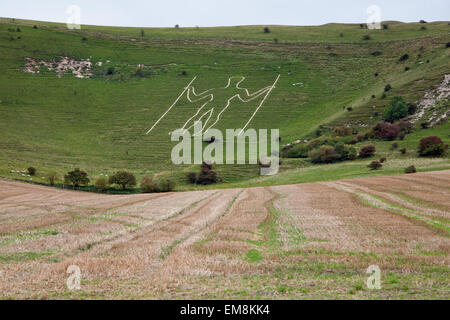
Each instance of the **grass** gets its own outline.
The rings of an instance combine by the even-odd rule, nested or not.
[[[146,35],[141,39],[139,28],[126,28],[83,26],[81,31],[69,31],[61,24],[7,19],[0,19],[0,163],[0,176],[30,181],[31,177],[11,174],[11,170],[22,170],[32,165],[39,170],[33,182],[46,182],[41,177],[50,172],[56,171],[60,177],[77,166],[86,170],[93,181],[102,174],[110,175],[119,169],[130,169],[139,179],[145,175],[159,174],[176,180],[179,190],[199,189],[185,182],[187,172],[198,171],[197,166],[174,166],[169,159],[173,144],[167,134],[178,126],[196,109],[182,99],[176,109],[149,135],[144,134],[175,99],[187,83],[197,74],[195,85],[198,91],[223,86],[232,75],[248,77],[243,84],[253,92],[272,83],[277,75],[281,74],[280,82],[250,126],[254,128],[280,128],[283,143],[310,136],[319,126],[343,123],[357,119],[370,124],[376,120],[371,117],[373,104],[381,111],[391,95],[401,94],[408,101],[418,98],[432,85],[442,81],[443,75],[449,72],[449,50],[444,47],[450,30],[447,22],[429,23],[424,33],[418,23],[406,24],[388,21],[389,30],[363,30],[354,24],[333,24],[317,27],[291,27],[271,26],[269,35],[260,26],[214,28],[144,29]],[[218,166],[217,171],[224,181],[215,187],[246,186],[324,180],[322,167],[304,166],[303,162],[288,161],[288,166],[275,178],[260,178],[257,166]],[[40,74],[22,73],[26,57],[48,61],[64,56],[104,63],[102,67],[94,66],[92,79],[77,79],[68,73],[59,79],[54,72],[42,70]],[[237,119],[247,118],[255,107],[237,103],[223,117],[218,129],[242,127]],[[327,169],[328,178],[367,175],[357,162]],[[413,150],[419,136],[437,132],[449,144],[448,125],[439,128],[416,132],[404,141],[408,150]],[[423,170],[449,167],[448,161],[435,166],[432,161],[424,163]],[[380,97],[387,82],[394,88],[383,101]],[[137,64],[147,65],[149,72],[136,75]],[[231,93],[223,91],[216,95],[217,101],[224,101]],[[411,57],[407,62],[399,64],[398,60],[406,52]],[[387,150],[388,143],[379,142],[377,148]],[[341,107],[352,105],[354,112],[343,111]],[[361,36],[371,33],[372,40],[364,41]],[[390,168],[385,173],[401,172],[400,168]],[[113,76],[106,73],[111,66],[115,70]],[[416,155],[408,153],[407,159],[416,159]],[[404,73],[405,63],[412,69]],[[375,51],[381,51],[381,56],[371,55]],[[374,101],[370,98],[373,93],[378,97]],[[8,29],[21,28],[20,33]],[[292,86],[301,82],[304,86]]]

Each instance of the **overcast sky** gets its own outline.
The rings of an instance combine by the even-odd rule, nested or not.
[[[76,5],[81,8],[81,24],[120,26],[153,27],[171,27],[178,23],[181,27],[208,26],[263,25],[275,24],[290,25],[318,25],[331,22],[352,23],[366,22],[370,15],[367,11],[368,6],[377,5],[381,10],[381,20],[397,20],[407,22],[417,21],[421,19],[429,21],[445,21],[450,20],[450,0],[334,0],[199,0],[65,0],[14,0],[10,1],[1,0],[0,9],[0,17],[8,17],[59,22],[67,22],[69,15],[66,11],[70,5]]]

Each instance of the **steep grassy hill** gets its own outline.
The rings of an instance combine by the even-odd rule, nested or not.
[[[402,24],[398,22],[387,22],[388,28],[380,30],[361,29],[359,25],[343,25],[333,24],[317,27],[293,27],[269,26],[270,32],[265,34],[263,26],[249,26],[221,28],[198,28],[148,29],[83,26],[81,30],[69,30],[62,24],[6,19],[0,19],[0,175],[15,178],[24,178],[13,171],[21,171],[30,166],[38,168],[37,182],[47,172],[55,171],[62,174],[75,167],[83,168],[93,177],[123,169],[130,169],[139,176],[153,174],[170,177],[178,182],[180,190],[192,187],[185,183],[187,171],[197,170],[197,166],[174,166],[169,159],[173,144],[168,133],[182,126],[184,122],[198,107],[183,98],[150,135],[144,135],[175,100],[189,82],[197,75],[194,85],[197,92],[225,86],[230,76],[247,77],[241,85],[253,92],[271,85],[279,74],[279,82],[251,123],[252,128],[280,128],[283,143],[313,136],[320,124],[326,128],[346,124],[362,128],[375,123],[392,96],[401,95],[408,101],[415,101],[436,85],[450,72],[450,49],[445,46],[450,40],[450,26],[448,22]],[[284,160],[280,175],[261,179],[257,166],[221,166],[217,168],[223,180],[222,187],[301,182],[371,174],[366,167],[368,161],[357,161],[326,166],[313,166],[306,160]],[[447,123],[435,128],[417,131],[402,142],[409,151],[406,155],[392,154],[388,143],[378,142],[379,155],[387,155],[392,160],[381,173],[400,173],[406,163],[414,163],[420,170],[450,168],[449,159],[418,159],[413,151],[420,137],[437,134],[449,144],[450,127]],[[63,56],[78,62],[91,59],[90,77],[77,78],[69,72],[58,76],[57,72],[41,66],[34,67],[39,73],[23,72],[30,61],[47,63],[60,61]],[[223,117],[218,129],[242,127],[257,106],[256,102],[234,103]],[[225,101],[234,91],[223,90],[216,95],[216,101]],[[384,87],[389,83],[394,88],[382,97]],[[400,63],[399,58],[408,53],[409,59]],[[353,108],[352,113],[343,109],[349,106]],[[371,40],[363,40],[367,34]]]

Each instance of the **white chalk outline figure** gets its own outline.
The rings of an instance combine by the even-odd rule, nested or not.
[[[204,100],[206,101],[200,106],[195,114],[186,121],[181,129],[188,130],[192,129],[197,121],[203,121],[203,126],[200,132],[194,132],[194,136],[200,135],[205,133],[219,122],[222,115],[229,107],[233,99],[237,98],[244,103],[250,102],[265,94],[265,95],[259,105],[240,132],[239,135],[245,130],[258,112],[272,91],[276,86],[277,82],[279,81],[280,75],[278,75],[273,85],[261,89],[251,94],[248,89],[239,87],[240,85],[247,77],[229,77],[227,85],[222,88],[212,88],[197,94],[192,84],[197,78],[197,76],[187,85],[175,101],[156,122],[146,134],[148,135],[170,111],[174,108],[177,103],[185,94],[190,103],[195,103]],[[222,109],[213,123],[205,130],[204,130],[214,114],[215,107],[212,107],[202,114],[203,109],[205,109],[209,103],[214,102],[214,94],[209,92],[218,89],[226,89],[230,87],[233,78],[241,78],[236,84],[236,89],[243,90],[247,96],[243,99],[240,94],[236,94],[228,99],[226,104]],[[186,126],[193,122],[189,127]],[[202,120],[206,117],[206,121]]]

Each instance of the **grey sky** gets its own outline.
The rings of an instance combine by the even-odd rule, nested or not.
[[[376,5],[381,8],[381,20],[397,20],[406,22],[417,21],[421,19],[429,21],[445,21],[450,20],[450,0],[343,0],[339,1],[325,0],[152,0],[42,0],[9,1],[1,0],[0,9],[0,16],[59,22],[66,22],[68,18],[66,10],[69,5],[78,5],[81,9],[81,23],[97,25],[150,27],[171,27],[178,23],[181,27],[206,26],[259,25],[267,24],[298,25],[317,25],[332,22],[341,22],[346,23],[365,22],[369,16],[366,11],[370,5]]]

